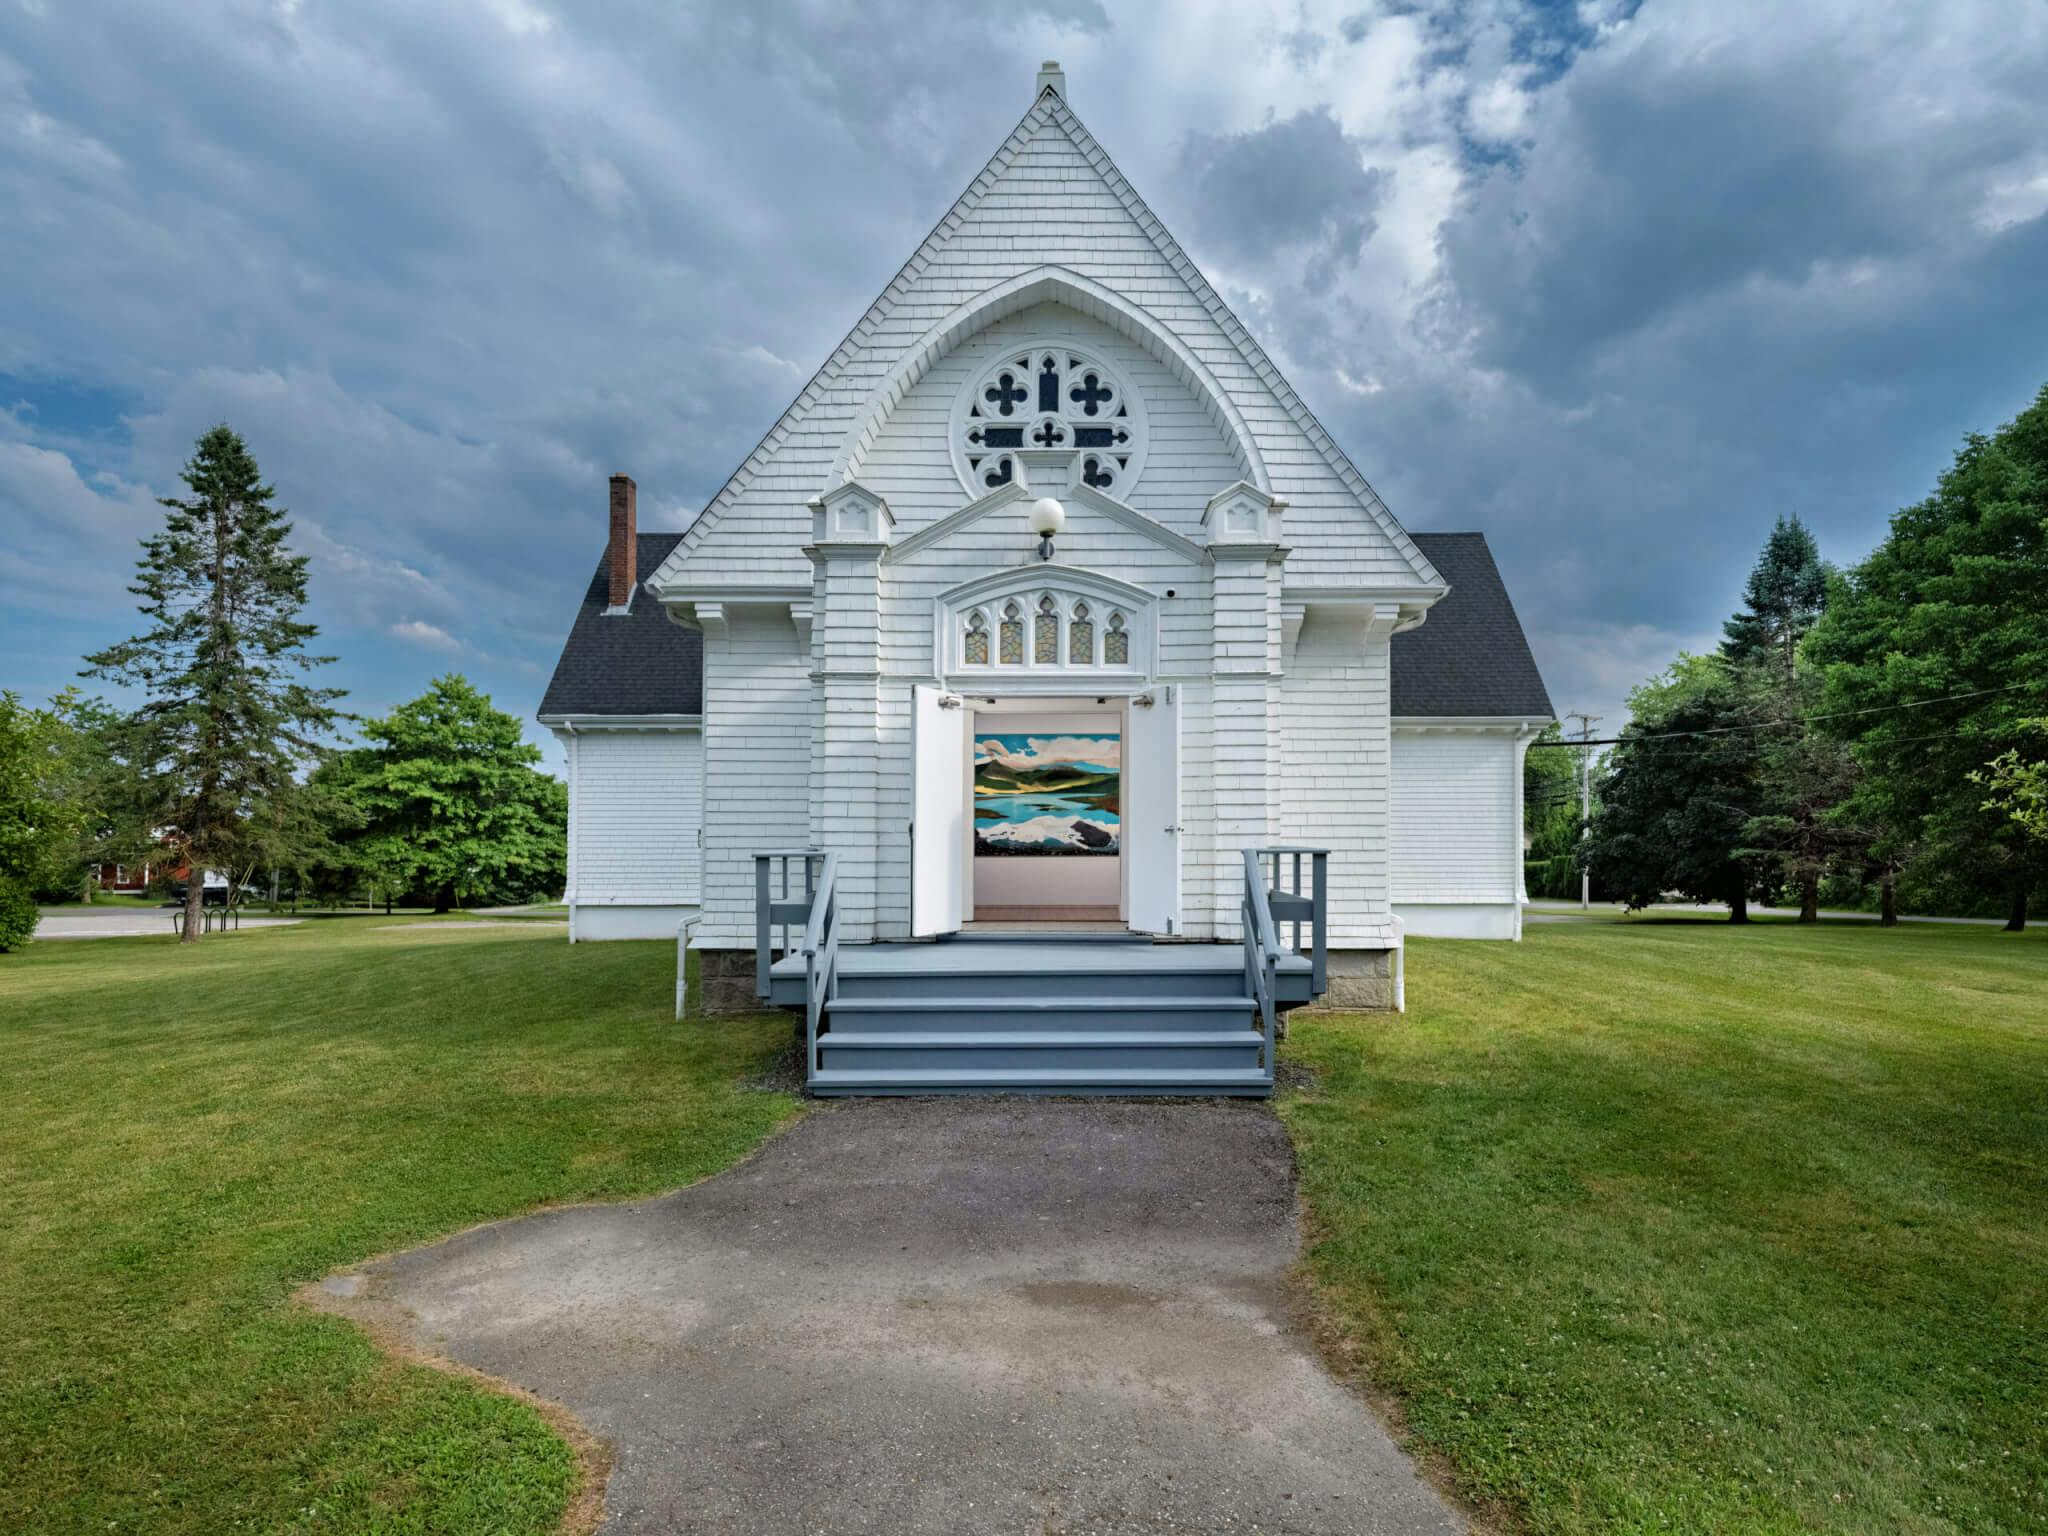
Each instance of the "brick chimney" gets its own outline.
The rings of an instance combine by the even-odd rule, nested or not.
[[[609,607],[622,611],[630,602],[637,579],[637,488],[633,479],[622,473],[614,473],[609,480],[609,543],[608,547]]]

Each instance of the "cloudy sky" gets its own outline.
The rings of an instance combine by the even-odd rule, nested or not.
[[[249,439],[312,556],[316,613],[358,710],[381,711],[456,667],[529,717],[602,542],[606,472],[637,475],[644,527],[682,526],[733,468],[1026,109],[1038,59],[1063,59],[1075,107],[1409,527],[1489,534],[1560,707],[1614,711],[1631,682],[1715,634],[1775,513],[1804,515],[1837,561],[1864,553],[1895,506],[1921,496],[1964,432],[2009,418],[2048,376],[2048,8],[2034,0],[1657,0],[1113,4],[1088,0],[908,2],[416,0],[0,0],[0,684],[39,698],[71,681],[80,653],[131,631],[128,566],[197,433],[225,418]]]

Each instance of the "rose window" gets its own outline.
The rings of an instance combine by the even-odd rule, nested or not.
[[[1049,472],[1065,483],[1082,484],[1119,497],[1137,480],[1146,444],[1142,404],[1128,392],[1120,376],[1091,353],[1070,346],[1046,344],[1005,352],[976,379],[957,403],[952,424],[952,447],[957,473],[976,497],[1014,481],[1017,472],[1016,450],[1031,449],[1061,456]],[[1033,458],[1033,486],[1049,471],[1045,458]]]

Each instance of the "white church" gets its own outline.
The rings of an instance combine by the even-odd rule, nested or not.
[[[1279,1019],[1292,1004],[1399,1007],[1405,935],[1516,940],[1522,921],[1522,754],[1554,712],[1483,537],[1407,532],[1073,113],[1060,68],[1047,63],[1023,120],[685,533],[639,534],[632,480],[612,478],[608,552],[577,614],[539,716],[564,742],[572,790],[568,898],[572,940],[674,936],[685,922],[711,1008],[781,1004],[803,1011],[810,1086],[822,1092],[1269,1092]]]

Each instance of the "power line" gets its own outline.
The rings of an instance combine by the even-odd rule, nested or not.
[[[1860,750],[1869,748],[1899,746],[1941,740],[1980,740],[1993,743],[2010,741],[2011,737],[1989,732],[1954,730],[1878,740],[1868,738],[1853,744]],[[1660,758],[1702,758],[1712,754],[1704,750],[1690,750],[1662,744],[1680,739],[1690,733],[1675,733],[1667,736],[1618,738],[1603,744],[1657,745]],[[1551,745],[1577,748],[1582,744],[1574,737]],[[1568,790],[1551,803],[1568,803],[1574,795]]]
[[[1775,720],[1671,732],[1653,733],[1598,739],[1579,737],[1532,741],[1529,748],[1579,748],[1592,745],[1636,744],[1671,739],[1703,737],[1811,724],[1815,722],[1926,707],[2041,686],[2032,681],[1963,692],[1922,700]],[[1567,719],[1584,718],[1571,713]]]

